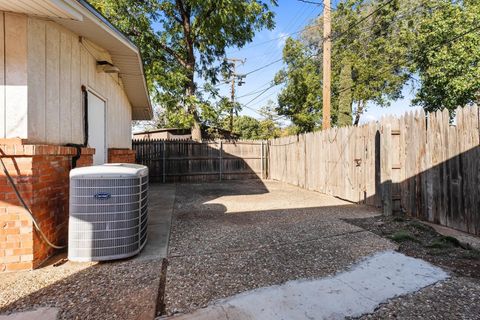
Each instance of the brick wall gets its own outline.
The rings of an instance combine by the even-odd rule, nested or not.
[[[72,158],[76,153],[75,148],[57,146],[23,145],[22,141],[0,140],[0,151],[8,171],[14,180],[23,198],[33,213],[41,228],[51,242],[58,244],[65,244],[67,239],[68,223],[69,172],[71,168]],[[18,201],[12,188],[2,170],[0,176],[0,272],[31,269],[38,266],[52,255],[54,250],[46,245],[38,235],[29,216]],[[80,158],[77,162],[77,166],[92,165],[94,150],[84,148]]]
[[[116,149],[112,148],[108,150],[108,162],[111,163],[135,163],[136,161],[135,155],[136,155],[134,150],[130,149]]]

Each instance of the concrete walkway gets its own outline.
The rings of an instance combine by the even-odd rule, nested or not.
[[[176,185],[172,184],[150,184],[149,206],[148,239],[147,243],[141,253],[135,258],[138,260],[144,260],[161,259],[167,257],[169,237],[170,237],[170,228],[175,197],[176,189]]]
[[[266,287],[259,289],[245,292],[224,300],[219,301],[208,307],[186,315],[170,318],[177,320],[235,320],[252,319],[265,320],[288,319],[343,319],[347,317],[357,317],[363,314],[373,312],[377,306],[394,297],[414,292],[448,277],[447,273],[421,260],[412,258],[393,251],[386,251],[370,256],[348,271],[333,276],[315,280],[302,280],[290,281],[282,285]]]

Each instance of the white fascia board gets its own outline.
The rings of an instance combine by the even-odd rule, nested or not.
[[[56,7],[74,20],[81,21],[83,21],[83,16],[80,12],[79,10],[80,8],[76,2],[77,1],[73,1],[67,0],[68,1],[60,0],[50,0],[51,3]]]

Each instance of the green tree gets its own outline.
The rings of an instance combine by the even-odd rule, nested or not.
[[[261,131],[261,127],[260,122],[256,119],[250,116],[242,115],[234,118],[233,125],[233,129],[234,127],[233,133],[237,134],[241,139],[246,139],[251,140],[260,139]],[[226,124],[225,128],[229,126],[229,122],[227,118]]]
[[[311,57],[311,52],[304,43],[289,38],[286,42],[283,51],[283,57],[286,68],[277,73],[275,77],[275,83],[279,84],[284,82],[285,86],[278,96],[278,106],[276,110],[278,114],[288,117],[297,128],[302,132],[311,131],[320,126],[322,117],[321,110],[322,98],[321,91],[321,75],[318,60]]]
[[[264,28],[274,28],[273,12],[269,10],[271,5],[277,5],[276,0],[148,0],[141,1],[133,0],[91,0],[92,4],[98,9],[115,25],[135,42],[142,52],[144,58],[147,80],[156,102],[165,107],[173,121],[183,124],[188,123],[192,126],[192,137],[196,140],[201,140],[201,112],[207,105],[204,98],[197,88],[197,79],[205,79],[207,83],[216,84],[218,74],[227,72],[229,65],[224,58],[227,47],[241,47],[252,41],[256,32]],[[210,92],[214,91],[213,85],[206,85],[205,91]]]
[[[332,123],[338,126],[348,125],[352,123],[351,109],[355,109],[354,125],[358,124],[360,116],[365,110],[370,101],[382,106],[388,106],[392,100],[400,98],[403,87],[409,76],[410,70],[407,66],[408,50],[399,34],[400,27],[397,16],[403,7],[402,1],[398,0],[385,5],[385,1],[357,0],[347,0],[338,4],[337,8],[332,14],[332,43],[332,104],[333,108]],[[288,116],[300,131],[309,131],[321,125],[320,117],[322,107],[321,94],[322,78],[321,80],[322,60],[321,56],[323,43],[322,16],[305,28],[299,40],[288,40],[284,52],[284,60],[287,67],[275,76],[286,84],[279,97],[280,113]],[[305,97],[316,97],[305,104]],[[297,120],[307,119],[306,123]]]
[[[414,70],[419,76],[420,84],[414,103],[421,106],[427,111],[440,110],[446,108],[452,113],[458,106],[463,106],[474,103],[480,103],[480,2],[476,0],[452,1],[438,0],[429,2],[429,6],[436,10],[425,10],[416,32],[411,35],[412,42],[416,45],[412,55]]]

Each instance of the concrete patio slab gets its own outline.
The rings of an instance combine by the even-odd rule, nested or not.
[[[397,245],[381,237],[341,220],[346,217],[370,217],[380,214],[376,209],[352,204],[338,199],[277,182],[255,180],[251,181],[231,181],[215,183],[178,185],[172,222],[165,290],[165,314],[188,313],[205,307],[214,301],[258,288],[282,284],[292,280],[307,279],[318,279],[345,270],[366,256],[386,250],[395,250]]]
[[[57,318],[58,313],[58,309],[54,308],[39,308],[39,309],[31,311],[15,313],[8,315],[0,315],[0,320],[34,320],[32,319],[39,320],[56,320]]]
[[[227,320],[260,319],[264,320],[285,319],[343,319],[347,317],[357,317],[363,314],[373,312],[378,305],[392,298],[414,292],[447,278],[448,274],[439,268],[421,260],[409,257],[393,251],[386,251],[370,256],[346,272],[340,273],[334,276],[313,280],[300,280],[290,281],[281,285],[266,287],[242,293],[227,299],[221,300],[208,307],[186,315],[171,317],[176,320]]]

